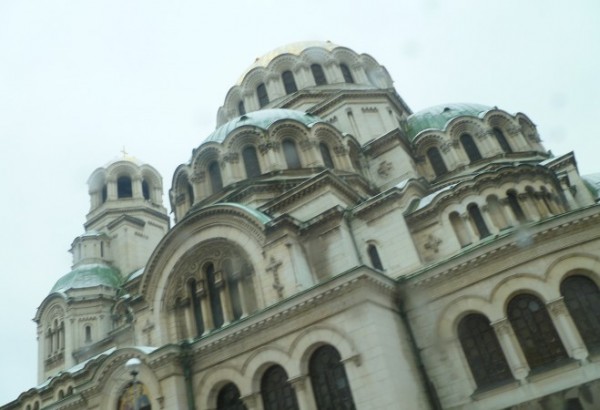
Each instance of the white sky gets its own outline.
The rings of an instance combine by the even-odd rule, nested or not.
[[[413,111],[447,102],[472,102],[497,106],[509,112],[525,112],[537,125],[546,147],[558,155],[575,149],[581,173],[600,172],[598,161],[600,138],[593,122],[600,114],[600,1],[505,0],[501,1],[459,0],[444,2],[436,0],[304,1],[294,3],[268,0],[238,1],[98,0],[94,1],[26,0],[1,0],[0,7],[0,183],[4,194],[0,211],[5,220],[1,238],[0,311],[0,405],[16,398],[21,392],[37,384],[37,349],[35,324],[30,319],[56,280],[69,271],[71,260],[67,251],[72,240],[84,231],[82,225],[89,206],[86,182],[92,171],[118,155],[123,146],[131,154],[155,166],[163,176],[166,194],[176,166],[190,159],[191,153],[215,127],[216,113],[230,87],[255,58],[278,46],[301,40],[327,40],[373,56],[388,69],[398,91]]]

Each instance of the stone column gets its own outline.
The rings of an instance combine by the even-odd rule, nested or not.
[[[300,409],[316,409],[316,403],[314,399],[307,390],[308,379],[307,375],[302,375],[288,379],[289,383],[293,386],[297,398],[298,404]]]
[[[241,313],[241,318],[245,317],[248,315],[248,311],[247,302],[244,286],[244,279],[243,274],[239,273],[238,273],[236,278],[235,281],[235,286],[237,286],[239,296],[240,300],[240,304],[242,312]]]
[[[263,410],[263,406],[262,401],[260,395],[260,393],[256,392],[240,397],[241,400],[245,406],[247,410]]]
[[[473,228],[473,224],[469,215],[468,213],[469,212],[460,214],[460,218],[462,219],[463,225],[468,235],[470,244],[477,242],[480,240],[478,233],[477,234]]]
[[[582,339],[576,327],[564,301],[564,296],[547,303],[546,306],[555,325],[557,331],[570,357],[580,360],[584,360],[588,356],[588,352]]]
[[[223,271],[216,271],[215,274],[215,287],[219,293],[219,299],[223,316],[223,326],[224,326],[232,322],[233,317],[230,306],[231,306],[230,300],[225,283]]]
[[[506,359],[515,379],[522,381],[526,378],[530,370],[517,339],[507,318],[503,318],[492,323],[491,324],[495,331],[500,345],[505,355]]]

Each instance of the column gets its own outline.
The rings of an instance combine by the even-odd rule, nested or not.
[[[200,301],[201,305],[202,317],[204,324],[204,330],[202,335],[205,335],[215,328],[214,327],[211,312],[210,303],[206,294],[204,291],[201,294],[199,290]]]
[[[232,322],[233,317],[230,306],[231,306],[230,300],[225,283],[223,271],[216,271],[215,274],[215,287],[219,294],[219,300],[223,314],[223,326],[225,326]]]
[[[503,318],[492,323],[491,324],[495,331],[500,345],[504,353],[515,379],[522,381],[526,378],[530,370],[525,358],[510,324],[507,318]]]
[[[262,399],[261,401],[260,393],[256,392],[240,397],[240,398],[247,410],[263,410]]]
[[[307,387],[307,375],[301,375],[288,379],[289,383],[293,386],[297,398],[298,404],[300,409],[316,409],[316,404],[314,398],[309,394]]]
[[[546,306],[555,325],[555,327],[570,357],[580,360],[584,359],[588,356],[588,352],[571,317],[566,305],[563,296],[547,303]]]
[[[242,311],[241,318],[246,317],[248,314],[247,300],[244,287],[244,283],[245,279],[242,274],[238,274],[238,276],[235,281],[235,286],[237,286],[240,300],[240,304]]]
[[[197,330],[196,328],[192,310],[193,309],[190,297],[187,297],[180,302],[179,309],[179,314],[183,313],[184,323],[182,330],[182,336],[185,338],[194,338],[197,334]]]
[[[468,213],[464,213],[460,214],[461,218],[466,231],[468,233],[469,241],[471,244],[479,241],[480,239],[478,234],[474,231],[472,222]]]

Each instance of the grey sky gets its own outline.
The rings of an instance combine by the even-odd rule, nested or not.
[[[166,193],[176,166],[188,160],[192,152],[215,127],[216,113],[228,90],[256,57],[287,43],[304,40],[327,40],[371,55],[388,69],[398,91],[413,111],[445,102],[473,102],[497,106],[509,112],[525,112],[537,125],[546,147],[558,155],[575,149],[581,173],[600,172],[597,160],[600,142],[593,120],[600,116],[600,23],[600,3],[596,0],[551,1],[545,0],[468,1],[322,1],[282,2],[261,0],[212,2],[152,0],[58,1],[4,0],[0,2],[0,180],[4,195],[0,206],[4,221],[1,239],[3,272],[0,276],[2,336],[0,347],[0,405],[16,398],[20,392],[36,385],[37,363],[36,329],[31,317],[56,280],[70,270],[69,244],[83,229],[82,225],[89,206],[86,182],[93,170],[117,156],[124,145],[129,153],[155,166],[162,173]]]

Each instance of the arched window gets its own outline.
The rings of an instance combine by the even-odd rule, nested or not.
[[[197,287],[197,283],[195,279],[191,279],[188,284],[190,298],[192,311],[194,320],[195,330],[196,337],[200,337],[204,332],[204,324],[202,314],[201,300],[199,294]]]
[[[65,397],[63,390],[59,390],[58,395],[58,399],[61,400]]]
[[[117,186],[118,198],[128,198],[132,197],[132,182],[130,177],[128,176],[122,176],[117,179]]]
[[[347,65],[342,63],[341,65],[340,63],[340,68],[345,82],[348,83],[354,83],[354,80],[351,72],[348,66]]]
[[[298,406],[296,396],[294,390],[288,381],[288,377],[284,369],[280,365],[275,365],[267,369],[261,380],[261,395],[262,397],[264,410],[297,410]]]
[[[224,322],[224,318],[221,303],[221,299],[219,291],[216,282],[214,265],[210,263],[205,266],[205,274],[208,287],[209,299],[210,306],[212,314],[213,322],[215,328],[220,328]]]
[[[600,350],[600,291],[596,283],[587,277],[580,275],[575,275],[569,277],[562,282],[560,288],[565,303],[589,352],[596,352]]]
[[[507,315],[524,354],[531,369],[542,367],[568,358],[567,354],[551,319],[543,302],[533,295],[527,294],[521,294],[512,298],[507,307]]]
[[[334,167],[333,159],[332,159],[329,148],[325,143],[321,142],[319,145],[320,150],[323,161],[326,168],[328,168],[333,169]]]
[[[379,256],[377,248],[374,244],[370,244],[367,249],[370,260],[373,267],[374,268],[380,270],[384,270],[381,260]]]
[[[214,161],[209,164],[208,168],[210,179],[212,191],[214,193],[218,192],[223,189],[223,184],[219,165],[217,161]]]
[[[145,385],[139,381],[134,383],[129,383],[120,396],[118,401],[117,410],[129,410],[133,409],[140,410],[151,410],[151,405],[149,397],[149,393]]]
[[[508,190],[507,193],[507,199],[510,207],[518,221],[518,222],[522,223],[526,222],[526,218],[522,208],[521,207],[518,199],[517,194],[514,190]]]
[[[317,64],[311,64],[311,69],[316,85],[323,85],[327,84],[327,81],[323,70],[321,65]]]
[[[269,98],[267,92],[266,87],[264,83],[260,83],[262,84],[259,84],[256,90],[259,103],[259,105],[261,108],[265,106],[269,103]]]
[[[309,367],[309,371],[313,392],[318,409],[346,409],[350,410],[355,408],[350,388],[344,367],[338,352],[335,348],[329,345],[325,345],[317,349],[310,358]]]
[[[86,325],[85,328],[85,341],[86,343],[90,343],[92,340],[92,336],[91,327],[90,325]]]
[[[288,70],[289,71],[284,71],[282,74],[282,79],[284,86],[286,94],[290,94],[297,91],[297,86],[292,72]]]
[[[287,166],[290,169],[297,169],[301,168],[301,164],[296,145],[293,140],[287,139],[282,142],[282,146]]]
[[[188,181],[187,186],[187,191],[189,203],[189,204],[191,207],[194,203],[195,199],[193,187]]]
[[[143,180],[142,183],[142,190],[143,198],[146,200],[150,200],[150,190],[148,182],[145,180]]]
[[[448,172],[447,168],[441,155],[439,151],[436,147],[432,147],[428,149],[426,154],[436,176],[438,177],[443,175]]]
[[[496,334],[489,321],[486,317],[480,314],[470,314],[461,319],[458,325],[458,336],[467,361],[471,370],[474,379],[478,387],[488,386],[492,384],[498,383],[512,378],[512,374],[497,338]]]
[[[479,235],[480,239],[482,239],[490,235],[490,233],[481,213],[477,205],[475,204],[469,204],[467,208],[470,217]]]
[[[101,193],[102,201],[102,203],[106,202],[107,198],[107,184],[103,185]]]
[[[449,216],[449,219],[461,247],[464,247],[470,244],[471,242],[470,236],[460,215],[456,212],[452,212]]]
[[[564,408],[566,410],[584,410],[584,408],[578,398],[571,398],[566,400]]]
[[[245,105],[243,100],[240,100],[238,104],[238,113],[239,115],[243,115],[247,113],[246,112]]]
[[[231,304],[231,310],[234,320],[240,319],[243,313],[242,304],[240,294],[239,283],[241,272],[235,272],[233,265],[230,259],[226,259],[228,260],[223,261],[223,271],[226,277],[226,279],[229,297]]]
[[[73,394],[73,387],[71,386],[69,386],[67,390],[67,396],[69,396]]]
[[[470,162],[474,162],[482,159],[480,152],[471,135],[466,133],[460,136],[460,141],[468,157]]]
[[[240,397],[240,393],[236,385],[232,383],[227,383],[219,392],[217,398],[217,410],[246,410],[246,407],[242,401]]]
[[[513,152],[510,146],[503,133],[499,128],[495,127],[494,129],[493,127],[493,132],[497,141],[501,148],[505,153],[511,153]]]
[[[247,177],[250,178],[260,176],[261,172],[259,161],[257,156],[256,149],[252,146],[246,146],[242,151],[242,156],[244,164]]]

